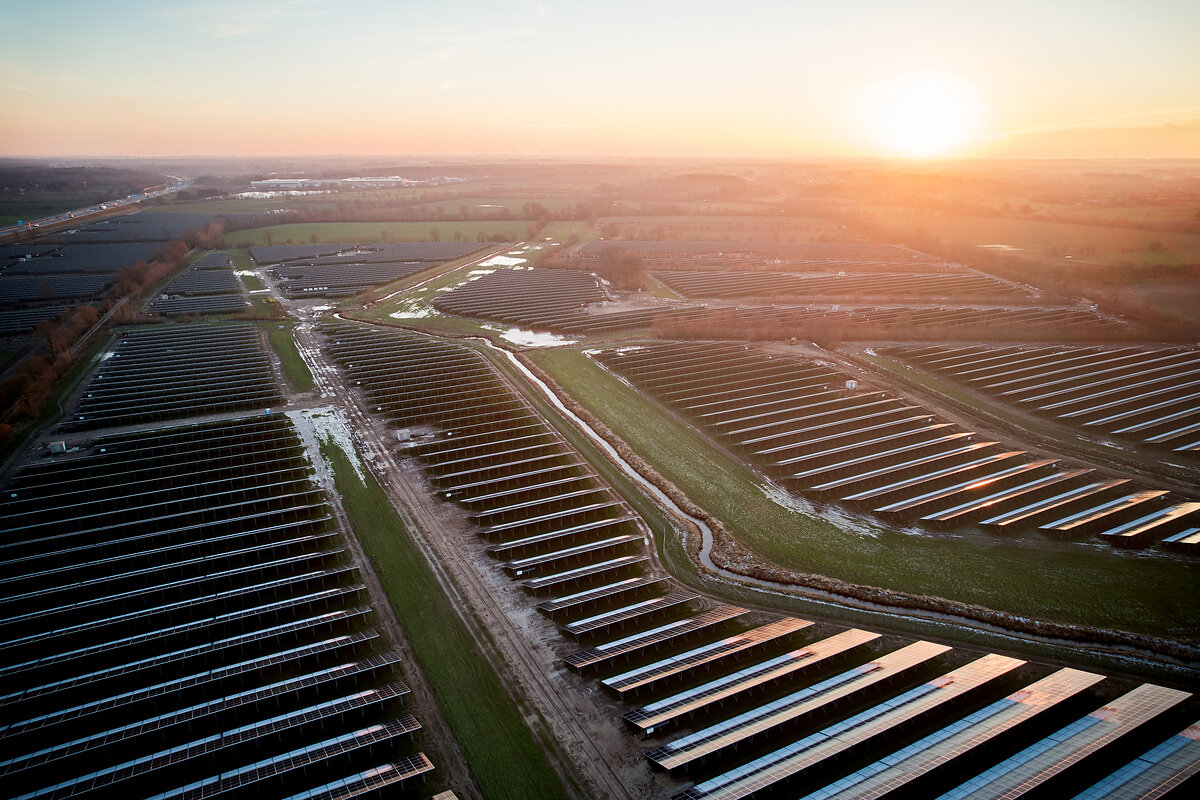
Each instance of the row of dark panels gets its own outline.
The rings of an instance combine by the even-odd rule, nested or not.
[[[421,723],[401,710],[408,689],[399,678],[399,659],[375,628],[362,579],[346,552],[326,496],[314,482],[306,449],[285,417],[257,417],[109,435],[19,470],[3,489],[0,553],[0,672],[3,678],[0,770],[13,797],[142,796],[180,797],[324,796],[336,786],[366,792],[417,784],[434,766],[412,745]]]

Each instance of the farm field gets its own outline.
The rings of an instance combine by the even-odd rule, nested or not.
[[[772,499],[764,479],[575,349],[558,349],[533,353],[533,360],[683,492],[722,521],[737,540],[768,559],[790,569],[919,594],[934,595],[1017,614],[1167,636],[1193,631],[1191,621],[1200,611],[1200,602],[1190,590],[1200,578],[1200,565],[1170,558],[1103,552],[1091,547],[1063,548],[1041,542],[1028,546],[995,538],[923,535],[829,514],[829,509],[798,504],[800,512]],[[1096,584],[1107,587],[1103,596],[1093,591]]]
[[[1196,216],[1197,210],[1192,204],[1184,202],[1150,205],[1132,205],[1120,203],[1037,203],[1033,204],[1033,214],[1058,217],[1068,221],[1095,224],[1110,224],[1174,225],[1200,227],[1200,220]]]
[[[886,225],[934,232],[945,242],[959,241],[978,246],[1001,245],[1018,249],[1014,254],[1033,257],[1070,255],[1073,259],[1111,264],[1127,261],[1151,266],[1176,267],[1200,263],[1200,234],[1176,233],[1073,223],[994,217],[963,217],[896,207],[872,207],[862,209],[863,213]]]
[[[825,239],[838,233],[837,225],[826,219],[805,217],[717,215],[699,214],[695,216],[622,216],[600,217],[596,220],[596,226],[607,238],[637,240],[645,239],[684,240],[772,241],[816,241]]]
[[[288,244],[428,241],[436,240],[431,231],[437,229],[439,240],[450,241],[457,232],[465,241],[474,241],[480,231],[489,237],[497,234],[507,237],[509,241],[521,241],[525,236],[529,221],[483,221],[455,222],[360,222],[287,224],[235,232],[225,236],[219,245],[223,248]]]

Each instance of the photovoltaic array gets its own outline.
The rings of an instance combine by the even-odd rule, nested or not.
[[[1167,781],[1200,771],[1200,750],[1178,733],[1194,706],[1188,693],[1146,683],[1132,692],[1145,703],[1139,716],[1112,720],[1102,735],[1061,740],[1052,731],[1104,716],[1123,703],[1122,689],[1099,674],[1033,664],[1003,655],[974,653],[927,641],[900,642],[871,632],[713,603],[657,573],[648,562],[640,521],[486,358],[467,346],[423,335],[346,322],[325,324],[326,347],[362,394],[363,405],[395,427],[403,456],[419,462],[430,490],[462,509],[482,540],[479,546],[532,595],[530,603],[552,621],[565,640],[580,643],[562,662],[610,693],[627,709],[622,718],[631,731],[651,738],[646,754],[651,764],[686,782],[675,798],[759,796],[765,792],[814,793],[814,797],[877,797],[896,788],[918,797],[944,792],[985,771],[1051,790],[1129,779],[1109,770],[1124,763],[1088,761],[1086,755],[1117,742],[1154,744],[1145,757]],[[1012,775],[1012,753],[1054,745],[1054,756]],[[728,388],[707,372],[698,378],[718,394]],[[711,358],[717,370],[734,371],[729,359]]]
[[[374,627],[362,578],[350,557],[304,446],[286,416],[262,416],[107,434],[18,471],[3,489],[2,515],[0,661],[3,680],[0,772],[12,797],[156,797],[341,796],[321,793],[400,786],[434,768],[411,744],[421,724],[398,708],[409,689],[397,677],[398,657]]]
[[[1036,532],[1052,536],[1099,536],[1115,544],[1137,544],[1172,538],[1172,543],[1187,547],[1187,532],[1200,521],[1200,504],[1196,498],[1148,486],[1128,477],[1113,477],[1015,449],[966,429],[927,409],[884,390],[858,387],[846,372],[811,359],[774,354],[740,343],[659,344],[600,352],[596,358],[669,407],[681,412],[748,459],[804,494],[866,510],[885,519],[941,527],[975,525],[999,532]]]
[[[255,327],[236,325],[169,325],[135,328],[124,331],[117,346],[89,379],[74,411],[60,423],[65,430],[135,424],[202,414],[266,408],[282,401],[269,358]]]

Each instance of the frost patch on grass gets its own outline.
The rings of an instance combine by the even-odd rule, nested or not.
[[[359,479],[365,483],[365,468],[354,446],[347,417],[343,410],[332,407],[286,411],[302,441],[316,470],[318,481],[327,488],[333,486],[333,478],[331,470],[320,452],[321,442],[331,443],[339,447],[347,457]]]
[[[824,509],[819,511],[806,500],[773,483],[768,483],[759,487],[765,496],[775,504],[793,513],[810,518],[822,518],[841,529],[873,538],[879,538],[881,532],[836,509]]]
[[[515,266],[526,262],[526,258],[515,257],[503,255],[497,255],[479,263],[479,267],[504,267]]]
[[[396,311],[389,314],[389,317],[397,319],[419,319],[434,316],[437,312],[424,301],[424,295],[408,297],[401,301]]]
[[[547,333],[539,333],[518,328],[511,328],[502,333],[501,338],[518,345],[530,347],[549,347],[572,344],[578,340],[571,340],[555,334]]]
[[[435,312],[432,308],[425,307],[412,310],[397,311],[389,314],[389,317],[396,319],[419,319],[433,316]]]

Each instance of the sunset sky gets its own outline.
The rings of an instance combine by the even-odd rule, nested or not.
[[[958,155],[1121,157],[1200,156],[1200,4],[1194,0],[1011,2],[659,2],[352,2],[348,0],[210,0],[206,2],[1,2],[5,46],[0,54],[0,155],[413,154],[736,156],[759,157]]]

